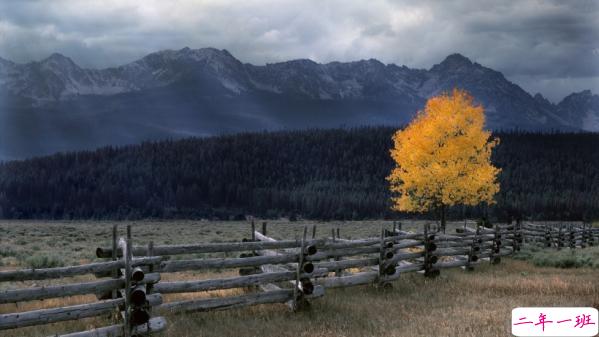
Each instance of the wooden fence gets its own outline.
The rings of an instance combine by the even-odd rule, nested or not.
[[[142,268],[160,262],[161,257],[149,257],[133,258],[131,246],[131,232],[129,226],[127,238],[117,239],[117,229],[115,225],[113,233],[111,261],[56,268],[38,269],[28,269],[0,272],[0,282],[60,279],[89,274],[95,275],[99,280],[88,282],[73,282],[57,285],[0,291],[0,304],[22,302],[91,294],[96,296],[97,301],[91,303],[5,314],[0,315],[0,330],[4,330],[93,317],[116,317],[116,324],[91,330],[60,335],[64,337],[106,337],[147,335],[166,329],[166,320],[162,317],[150,317],[152,307],[162,304],[162,296],[158,293],[146,294],[160,279],[160,273],[145,273]]]
[[[585,224],[581,225],[566,224],[548,225],[539,225],[527,224],[522,227],[522,232],[527,242],[542,247],[548,248],[552,247],[557,249],[568,248],[584,248],[588,246],[593,246],[599,244],[599,229],[593,228],[589,225]]]
[[[302,238],[294,240],[277,240],[268,235],[266,222],[258,232],[252,222],[248,238],[241,242],[203,243],[180,245],[158,245],[132,246],[130,226],[127,239],[116,240],[116,228],[113,229],[113,247],[101,247],[96,250],[97,257],[110,261],[79,266],[47,269],[0,272],[0,281],[58,278],[90,273],[109,278],[93,282],[38,288],[0,291],[0,303],[15,302],[90,293],[97,294],[101,301],[85,305],[0,315],[0,330],[108,314],[117,308],[122,312],[122,323],[112,326],[65,336],[127,336],[148,334],[165,328],[166,323],[163,317],[150,318],[151,310],[163,313],[221,310],[268,303],[283,303],[297,311],[314,299],[324,296],[327,288],[346,287],[368,284],[382,288],[392,288],[392,281],[409,272],[421,273],[426,277],[437,277],[443,269],[460,267],[468,271],[484,261],[499,264],[502,257],[519,250],[523,242],[559,249],[563,247],[582,248],[599,243],[599,231],[588,226],[497,225],[493,228],[463,226],[451,234],[441,233],[427,224],[421,232],[403,231],[400,224],[384,230],[376,237],[354,240],[341,239],[339,229],[331,231],[330,237],[317,238],[315,225],[308,238],[308,227],[304,227]],[[216,297],[192,297],[184,300],[162,301],[162,294],[192,293],[218,291],[244,288],[242,293],[222,292]],[[181,272],[190,272],[185,280],[161,281],[161,276]],[[204,271],[234,270],[236,274],[218,278]],[[216,253],[222,257],[196,257]],[[177,279],[178,274],[172,274],[167,279]],[[179,255],[196,256],[182,259]]]

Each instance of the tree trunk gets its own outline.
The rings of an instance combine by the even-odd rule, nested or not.
[[[442,203],[440,207],[441,219],[441,228],[444,234],[445,232],[446,234],[446,206],[443,204]]]

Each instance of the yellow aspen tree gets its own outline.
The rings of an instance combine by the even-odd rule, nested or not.
[[[428,99],[425,107],[405,129],[397,131],[393,137],[394,147],[391,151],[391,155],[396,164],[388,178],[392,195],[393,209],[398,211],[421,212],[436,210],[440,213],[441,227],[445,230],[447,207],[459,204],[472,206],[484,202],[491,204],[495,203],[494,196],[499,190],[499,184],[496,179],[500,170],[492,165],[490,159],[493,148],[500,142],[498,138],[491,139],[491,133],[484,129],[485,116],[483,107],[474,104],[471,96],[463,90],[455,89],[451,94],[447,93]]]

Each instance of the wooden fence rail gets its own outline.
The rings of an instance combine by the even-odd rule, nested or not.
[[[0,330],[13,329],[92,317],[111,316],[118,317],[116,324],[91,330],[61,335],[73,337],[112,336],[141,336],[164,330],[167,324],[164,317],[150,317],[149,309],[153,306],[158,306],[163,303],[162,295],[157,292],[146,295],[145,289],[160,281],[160,274],[155,272],[146,273],[141,269],[161,262],[163,257],[153,256],[134,258],[129,249],[132,239],[129,225],[127,229],[127,238],[120,239],[121,245],[117,244],[117,230],[116,225],[113,229],[113,248],[110,257],[112,261],[65,267],[38,269],[28,269],[0,272],[0,282],[59,279],[89,274],[104,278],[100,280],[87,282],[71,281],[65,284],[4,290],[0,291],[0,304],[23,302],[90,294],[97,295],[97,302],[4,314],[0,315]],[[116,249],[119,249],[121,258],[117,259]],[[116,312],[121,312],[117,315],[111,315]]]
[[[330,237],[316,238],[316,225],[311,229],[312,236],[308,238],[308,228],[304,227],[303,238],[294,240],[279,240],[267,235],[267,224],[263,223],[260,232],[252,221],[249,237],[242,242],[202,243],[179,245],[133,245],[131,227],[127,227],[127,237],[117,241],[117,228],[113,229],[112,247],[97,247],[96,256],[109,261],[59,268],[17,270],[0,272],[0,281],[46,280],[90,274],[103,279],[94,281],[0,291],[0,304],[39,300],[77,295],[95,294],[99,300],[93,303],[0,315],[0,330],[103,315],[117,311],[120,318],[115,324],[92,330],[64,335],[72,337],[148,335],[166,328],[165,317],[151,317],[152,312],[183,312],[221,310],[268,303],[284,303],[295,311],[314,299],[324,296],[327,288],[348,287],[368,284],[387,289],[392,287],[392,281],[407,273],[416,272],[428,277],[436,277],[446,268],[461,268],[471,270],[484,261],[496,264],[501,262],[501,257],[518,252],[523,242],[544,247],[566,248],[581,248],[599,244],[599,230],[585,225],[540,226],[531,224],[502,225],[491,228],[463,226],[454,233],[441,233],[427,224],[420,233],[403,230],[401,224],[395,224],[391,230],[381,228],[381,236],[354,240],[341,239],[339,228],[333,229]],[[164,275],[178,272],[224,270],[234,270],[238,275],[224,274],[219,279],[208,273],[193,273],[197,278],[178,281],[163,281]],[[169,302],[168,294],[208,292],[219,291],[219,297],[197,298]],[[171,259],[173,255],[220,253],[226,256],[239,252],[237,257],[223,257]],[[221,291],[243,288],[245,293]]]

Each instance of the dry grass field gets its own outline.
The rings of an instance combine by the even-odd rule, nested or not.
[[[287,336],[399,336],[509,336],[511,310],[518,306],[599,306],[599,268],[588,267],[569,269],[542,267],[527,260],[504,258],[500,265],[493,266],[482,262],[472,273],[460,269],[444,270],[438,279],[426,279],[419,274],[407,274],[393,283],[393,289],[385,291],[366,286],[344,289],[329,289],[324,297],[313,301],[310,309],[296,313],[289,312],[286,306],[278,304],[216,312],[175,315],[166,314],[170,328],[161,336],[183,337],[188,336],[259,336],[264,337]],[[95,260],[94,252],[97,245],[109,245],[112,222],[72,222],[0,221],[0,269],[5,270],[19,268],[78,264]],[[120,231],[124,234],[126,224],[133,224],[134,244],[145,244],[152,240],[157,244],[171,244],[238,240],[250,235],[248,222],[215,222],[181,221],[147,222],[120,222]],[[111,318],[89,319],[0,332],[0,336],[45,336],[61,332],[75,331],[110,324]],[[350,238],[376,236],[380,231],[381,225],[392,226],[388,221],[318,223],[317,237],[328,235],[332,228],[341,227],[341,237]],[[69,304],[82,303],[95,300],[95,296],[76,296],[72,298],[0,305],[0,314]],[[268,234],[280,238],[298,238],[305,223],[269,222]],[[211,272],[166,274],[163,280],[215,277]],[[165,300],[224,295],[224,291],[207,293],[166,295]],[[17,283],[0,283],[0,290],[60,282],[33,281]],[[592,260],[598,257],[599,251],[596,247],[589,250]],[[408,228],[419,226],[422,222],[410,222]],[[233,270],[218,276],[237,275]],[[226,293],[241,293],[243,290],[233,289]],[[92,278],[79,276],[78,281]]]

